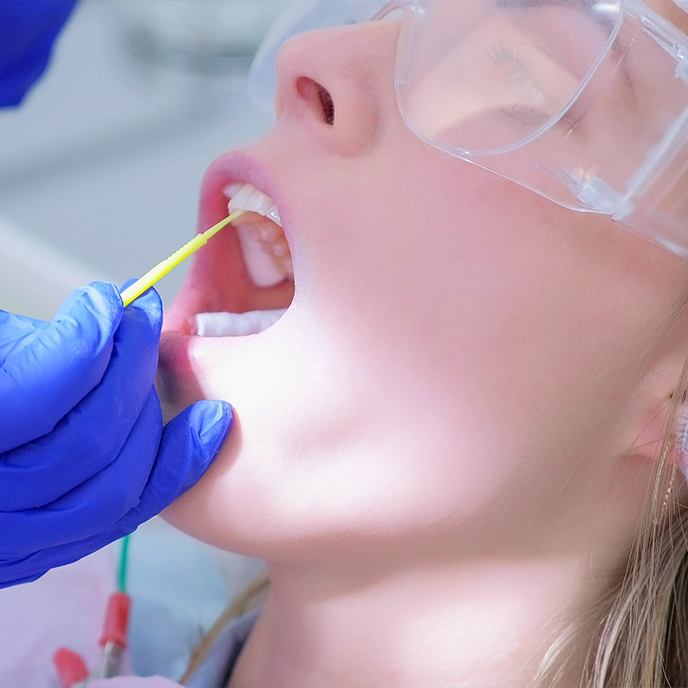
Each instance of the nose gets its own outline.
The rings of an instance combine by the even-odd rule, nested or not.
[[[281,50],[277,64],[278,89],[276,106],[278,118],[307,128],[309,135],[325,148],[340,155],[353,156],[365,150],[374,142],[385,122],[385,115],[395,109],[393,77],[398,28],[389,22],[368,22],[352,26],[323,29],[296,36],[285,43]]]

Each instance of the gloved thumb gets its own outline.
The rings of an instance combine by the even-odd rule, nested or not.
[[[159,513],[199,480],[215,457],[231,427],[233,418],[231,407],[228,403],[220,401],[200,401],[188,408],[165,426],[158,454],[148,482],[141,495],[139,504],[119,521],[116,528],[124,534],[131,532],[138,526]]]
[[[164,431],[162,451],[166,450],[165,444],[166,440],[172,447],[178,439],[176,435],[187,436],[187,444],[188,458],[185,471],[178,473],[180,488],[177,497],[194,485],[205,472],[219,451],[232,425],[233,417],[231,405],[224,401],[207,400],[195,403],[170,422]]]

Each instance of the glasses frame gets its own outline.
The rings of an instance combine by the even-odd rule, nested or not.
[[[440,144],[418,129],[407,115],[400,92],[402,56],[406,50],[409,28],[412,24],[411,13],[425,12],[428,0],[389,0],[371,17],[370,22],[383,20],[395,11],[404,10],[406,14],[402,21],[395,62],[394,85],[397,108],[407,128],[419,139],[436,149],[466,162],[473,164],[531,191],[569,210],[605,215],[629,230],[682,257],[688,257],[688,221],[669,217],[662,220],[661,227],[648,227],[648,218],[655,217],[645,209],[636,214],[634,205],[657,178],[663,179],[664,170],[677,156],[671,151],[674,144],[682,147],[688,156],[688,106],[667,130],[662,141],[651,150],[644,161],[632,174],[624,191],[620,192],[612,188],[601,177],[590,181],[569,178],[564,183],[571,189],[575,189],[579,205],[569,204],[528,183],[513,178],[490,166],[490,160],[523,148],[548,132],[574,105],[588,86],[602,63],[607,57],[628,15],[637,17],[658,16],[663,21],[658,24],[649,21],[643,23],[643,29],[667,52],[676,60],[675,76],[688,84],[688,38],[683,30],[674,23],[648,6],[644,0],[614,0],[618,10],[618,16],[598,56],[567,103],[534,131],[514,144],[493,149],[469,150],[448,147]],[[684,0],[686,7],[674,0],[676,6],[688,12],[688,0]],[[675,35],[686,37],[686,42],[677,42]]]

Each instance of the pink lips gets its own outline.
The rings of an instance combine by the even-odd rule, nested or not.
[[[219,234],[195,256],[190,272],[183,287],[166,313],[164,332],[174,331],[187,335],[193,334],[193,320],[196,313],[219,311],[242,312],[252,310],[270,310],[284,307],[292,301],[294,288],[293,283],[286,282],[267,288],[259,288],[254,285],[247,274],[236,234],[229,228]],[[279,207],[287,239],[291,246],[288,224],[289,210],[288,203],[283,199],[273,171],[259,158],[244,151],[236,151],[221,156],[212,163],[205,174],[201,188],[199,218],[197,231],[203,231],[227,215],[227,200],[222,191],[228,184],[238,182],[249,183],[269,195]]]

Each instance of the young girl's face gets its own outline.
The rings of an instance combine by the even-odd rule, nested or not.
[[[207,174],[201,196],[200,227],[208,227],[227,213],[222,189],[230,182],[248,181],[271,196],[279,207],[294,264],[295,281],[268,288],[256,288],[247,276],[234,230],[227,230],[198,258],[187,285],[168,315],[168,331],[161,350],[161,392],[174,412],[199,398],[222,398],[234,405],[234,426],[221,452],[202,480],[165,513],[180,528],[219,546],[269,559],[334,561],[353,552],[369,557],[423,556],[525,543],[593,527],[598,504],[611,501],[636,512],[644,462],[621,457],[665,401],[638,391],[672,304],[683,293],[685,262],[603,218],[570,212],[490,173],[431,148],[406,129],[394,100],[393,77],[398,25],[376,22],[302,35],[284,46],[279,65],[278,121],[267,137],[217,160]],[[243,311],[286,307],[294,296],[289,310],[273,327],[255,336],[207,338],[189,336],[191,316],[198,311]],[[334,121],[330,123],[317,84],[328,90],[334,105]],[[626,112],[615,112],[616,123],[622,127]]]

